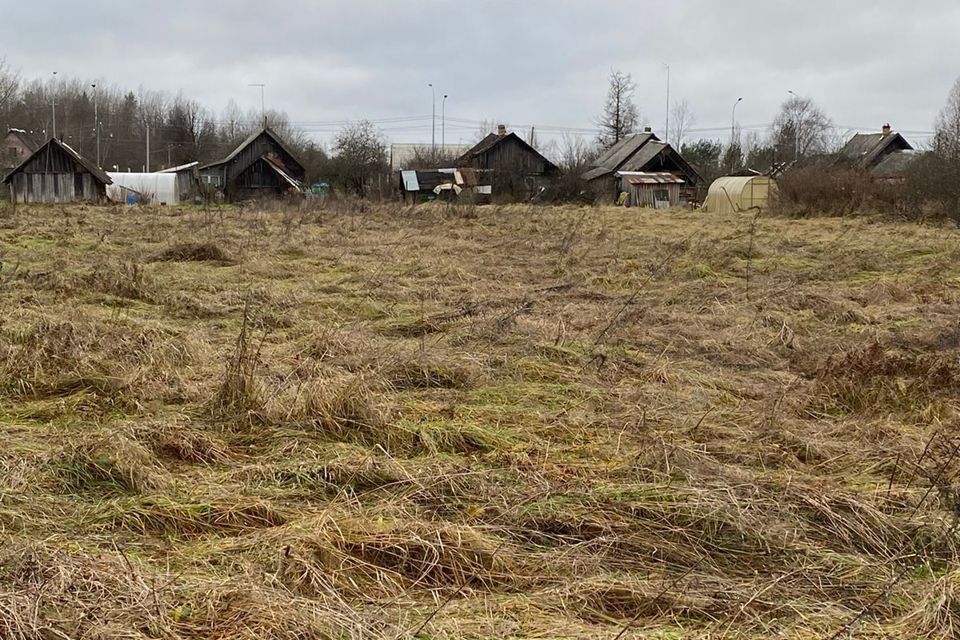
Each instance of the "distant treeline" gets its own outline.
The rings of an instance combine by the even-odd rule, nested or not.
[[[54,103],[56,111],[56,135],[87,158],[96,157],[96,121],[100,122],[100,140],[101,166],[108,169],[141,171],[147,163],[147,130],[150,136],[150,168],[154,170],[197,160],[205,162],[223,157],[248,135],[262,125],[260,109],[243,110],[231,100],[222,112],[217,113],[180,92],[175,95],[141,88],[133,91],[102,83],[92,83],[73,78],[60,78],[23,80],[0,60],[0,124],[5,132],[8,128],[24,129],[41,141],[53,135]],[[285,112],[266,111],[266,120],[301,156],[309,174],[316,175],[326,161],[324,149],[291,125]]]

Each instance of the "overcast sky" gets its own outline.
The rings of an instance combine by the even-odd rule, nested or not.
[[[742,96],[736,119],[746,130],[768,124],[790,89],[815,100],[842,130],[878,130],[883,121],[920,139],[929,129],[960,69],[960,3],[953,0],[862,0],[789,2],[785,0],[679,0],[672,2],[585,0],[457,0],[345,0],[108,2],[93,0],[2,0],[4,25],[0,56],[27,78],[59,74],[135,88],[181,90],[220,113],[232,97],[242,108],[259,107],[259,91],[249,83],[266,82],[266,107],[282,110],[322,140],[344,120],[374,119],[394,142],[430,141],[431,81],[437,88],[437,143],[440,139],[441,95],[448,93],[446,142],[473,141],[481,121],[503,121],[518,129],[535,125],[543,133],[594,128],[611,68],[631,73],[638,85],[637,102],[643,117],[658,132],[663,131],[667,83],[665,63],[671,67],[671,101],[688,100],[696,116],[693,137],[729,137],[732,104]]]

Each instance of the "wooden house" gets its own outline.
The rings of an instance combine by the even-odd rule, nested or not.
[[[2,182],[9,186],[11,200],[16,203],[102,202],[106,200],[106,186],[112,183],[112,179],[92,162],[82,157],[62,141],[51,138],[4,177]]]
[[[201,186],[210,193],[215,193],[227,200],[233,201],[264,196],[278,197],[291,193],[302,193],[306,170],[290,149],[275,132],[265,126],[252,134],[232,152],[222,160],[199,167],[198,173]]]
[[[4,173],[18,166],[32,154],[38,150],[41,145],[33,136],[24,130],[11,128],[7,132],[0,144],[0,168]]]
[[[592,167],[581,177],[601,192],[613,197],[625,192],[628,196],[627,203],[639,206],[674,207],[697,198],[696,190],[702,179],[695,169],[670,145],[661,141],[648,129],[642,133],[630,135],[622,139],[595,160]]]
[[[869,174],[873,180],[891,183],[904,182],[907,171],[914,161],[921,156],[901,134],[893,131],[890,124],[885,124],[879,133],[858,133],[847,142],[837,155],[836,167],[860,170]]]
[[[536,191],[558,173],[557,166],[541,154],[528,143],[514,133],[507,133],[505,125],[499,125],[496,133],[489,134],[460,157],[456,164],[458,168],[471,170],[489,175],[493,195],[529,195]]]

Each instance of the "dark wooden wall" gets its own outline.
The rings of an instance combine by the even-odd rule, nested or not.
[[[524,175],[543,175],[549,173],[550,168],[546,161],[537,153],[531,150],[513,137],[508,137],[488,150],[473,158],[470,163],[473,168],[483,170],[490,170],[498,172],[522,173]]]
[[[68,154],[55,145],[51,144],[37,154],[12,177],[11,186],[11,199],[18,203],[58,203],[82,201],[97,202],[106,199],[105,185]]]

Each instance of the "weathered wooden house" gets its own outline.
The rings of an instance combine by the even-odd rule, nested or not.
[[[537,191],[552,179],[558,172],[557,166],[517,135],[506,131],[505,125],[499,125],[496,133],[489,134],[460,157],[456,164],[458,168],[473,170],[489,176],[489,183],[494,195],[528,196]]]
[[[233,201],[266,196],[278,197],[291,193],[302,193],[306,170],[295,155],[276,133],[265,127],[252,134],[224,159],[199,167],[198,173],[202,187],[210,193],[215,193],[227,200]]]
[[[678,206],[687,201],[697,199],[696,190],[702,179],[695,169],[670,145],[661,141],[648,129],[642,133],[630,135],[622,139],[595,160],[592,167],[581,177],[601,193],[614,198],[621,193],[628,194],[625,204],[664,208]]]
[[[40,143],[30,134],[22,129],[11,128],[6,133],[0,145],[0,170],[6,172],[16,167],[26,160],[30,155],[39,149]]]
[[[18,203],[102,202],[106,200],[106,186],[112,183],[112,179],[92,162],[82,157],[70,147],[58,139],[51,138],[4,177],[2,183],[9,185],[11,201]]]
[[[917,153],[909,142],[899,133],[892,131],[890,124],[885,124],[880,133],[858,133],[849,140],[837,155],[836,166],[844,168],[860,170],[867,173],[876,181],[897,183],[905,180],[906,172],[912,164],[921,154]]]

